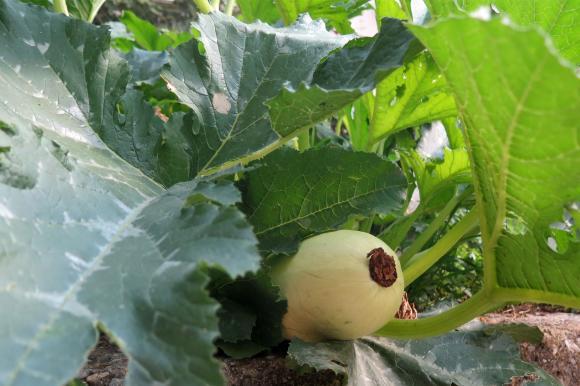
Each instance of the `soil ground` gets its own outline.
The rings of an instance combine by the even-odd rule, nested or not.
[[[535,363],[556,377],[566,386],[580,386],[580,314],[571,313],[545,306],[521,305],[483,316],[481,320],[487,324],[510,323],[523,323],[540,328],[544,334],[543,342],[537,345],[526,343],[520,344],[522,359]],[[314,372],[304,374],[288,368],[282,355],[276,354],[241,360],[224,359],[224,372],[230,385],[241,386],[340,386],[342,379],[330,371]],[[98,345],[90,355],[88,363],[80,372],[79,377],[87,386],[121,386],[127,370],[127,360],[117,347],[108,341],[105,337],[101,337]],[[524,384],[523,379],[512,380],[514,386]]]

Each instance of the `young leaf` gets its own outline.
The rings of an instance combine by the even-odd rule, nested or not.
[[[102,7],[106,0],[66,0],[66,1],[70,14],[82,20],[87,22],[92,23],[98,12],[101,7]]]
[[[580,244],[574,242],[565,253],[557,253],[550,248],[546,235],[551,223],[561,220],[565,207],[580,197],[580,146],[578,142],[578,112],[576,106],[580,105],[580,83],[574,68],[564,63],[546,44],[546,37],[537,31],[515,28],[498,19],[487,21],[463,18],[442,21],[430,27],[410,27],[430,50],[453,88],[463,120],[470,149],[483,239],[486,288],[506,300],[528,300],[549,302],[576,307],[580,307]]]
[[[300,82],[311,78],[317,63],[332,50],[343,44],[345,40],[327,32],[320,24],[305,21],[290,28],[276,29],[263,24],[247,25],[218,13],[200,16],[198,27],[201,33],[200,42],[204,45],[202,50],[198,42],[189,42],[177,48],[170,60],[170,69],[163,74],[170,88],[175,92],[181,101],[193,109],[193,164],[197,172],[219,167],[261,150],[279,140],[280,136],[273,131],[264,102],[278,94],[285,84],[296,85]]]
[[[375,143],[397,131],[457,115],[455,101],[449,92],[447,83],[429,53],[423,53],[405,66],[398,69],[381,82],[377,88],[377,102],[374,113],[370,142]]]
[[[187,33],[179,34],[173,34],[163,33],[158,30],[156,26],[145,20],[141,19],[132,12],[130,11],[124,11],[120,20],[134,36],[136,42],[143,48],[150,51],[163,51],[169,48],[185,42],[193,37],[193,35]]]
[[[520,359],[519,347],[508,334],[491,333],[487,331],[459,331],[435,338],[418,340],[392,340],[381,338],[369,337],[351,341],[310,344],[296,340],[292,341],[289,350],[289,356],[299,364],[321,369],[330,369],[348,376],[348,385],[367,386],[382,384],[387,380],[389,385],[397,386],[416,385],[502,385],[508,383],[511,377],[534,373],[544,385],[559,385],[558,381],[542,370]]]
[[[247,23],[251,23],[260,20],[267,23],[273,24],[280,20],[280,15],[273,0],[263,0],[259,1],[251,0],[236,0],[241,10],[241,14],[238,18]]]
[[[457,149],[453,150],[446,148],[444,150],[444,159],[440,162],[430,161],[426,161],[414,150],[401,151],[401,156],[412,168],[419,188],[421,204],[425,209],[431,207],[443,206],[449,200],[449,196],[453,194],[455,186],[458,184],[471,182],[471,170],[467,151],[464,149]],[[450,194],[444,194],[451,189]]]
[[[473,11],[480,7],[492,5],[501,13],[506,15],[516,24],[526,26],[535,25],[540,27],[551,36],[557,49],[560,51],[561,55],[576,64],[580,63],[580,20],[580,12],[578,12],[578,2],[566,0],[495,0],[491,2],[487,0],[462,0],[458,10],[458,2],[454,0],[427,0],[431,13],[436,16],[444,16],[462,11]]]
[[[350,22],[351,18],[360,14],[363,10],[371,8],[367,0],[349,0],[345,1],[327,0],[274,0],[283,19],[286,24],[290,24],[295,21],[300,14],[307,13],[316,19],[323,19],[326,21],[340,33],[344,34],[353,32]]]
[[[7,310],[0,320],[0,384],[63,385],[73,377],[96,340],[96,325],[107,332],[131,358],[128,385],[222,383],[219,367],[213,357],[213,339],[218,335],[217,304],[205,291],[208,279],[197,267],[203,264],[221,266],[232,278],[257,269],[259,260],[251,227],[233,205],[241,198],[232,184],[196,180],[165,190],[107,148],[94,132],[109,127],[116,96],[122,93],[128,69],[107,49],[108,36],[105,30],[13,1],[0,0],[0,121],[0,206],[0,309]]]
[[[285,87],[280,94],[267,103],[270,108],[270,114],[274,128],[280,135],[285,136],[301,128],[307,127],[320,120],[326,118],[334,112],[354,101],[367,92],[372,90],[378,82],[402,65],[407,58],[415,55],[418,47],[414,38],[399,19],[384,19],[379,34],[372,38],[364,38],[351,41],[344,48],[333,53],[319,65],[310,82],[302,82],[299,87]]]
[[[368,153],[355,153],[334,148],[322,148],[301,153],[288,149],[281,149],[259,162],[260,167],[248,173],[246,191],[244,197],[245,210],[260,241],[260,247],[265,250],[286,253],[292,253],[300,240],[309,235],[334,229],[346,222],[350,216],[359,215],[367,216],[376,213],[387,213],[399,210],[403,202],[406,185],[406,181],[400,170],[390,162]]]

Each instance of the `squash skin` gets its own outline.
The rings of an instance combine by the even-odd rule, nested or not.
[[[279,286],[282,294],[288,300],[288,310],[283,319],[283,329],[285,337],[289,339],[296,337],[307,342],[315,342],[332,339],[343,340],[354,339],[371,334],[393,319],[400,306],[404,291],[404,280],[401,267],[397,257],[390,247],[381,240],[367,233],[349,230],[341,230],[318,235],[304,241],[295,256],[286,258],[274,267],[271,274],[273,283]],[[391,286],[385,287],[374,281],[369,271],[369,252],[380,247],[386,254],[392,257],[396,265],[397,279]]]

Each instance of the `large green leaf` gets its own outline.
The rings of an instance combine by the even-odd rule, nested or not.
[[[106,30],[12,1],[0,0],[0,204],[0,351],[0,385],[62,385],[73,377],[97,339],[96,325],[112,336],[130,358],[129,385],[161,384],[221,384],[219,366],[213,358],[214,347],[212,341],[218,335],[217,303],[203,290],[209,279],[197,267],[201,264],[218,265],[233,277],[256,269],[259,261],[251,228],[242,215],[233,205],[239,200],[239,192],[228,182],[194,181],[177,185],[167,191],[109,150],[95,134],[109,124],[128,69],[107,49],[108,37]]]
[[[322,25],[307,21],[285,29],[276,29],[263,24],[246,25],[233,18],[216,13],[201,16],[198,25],[201,35],[202,51],[198,42],[187,43],[177,48],[170,60],[170,69],[164,73],[169,88],[175,92],[182,102],[191,107],[194,113],[191,129],[193,136],[191,162],[194,171],[205,171],[242,158],[275,143],[280,137],[272,128],[264,102],[277,95],[285,84],[296,86],[299,82],[310,79],[318,62],[331,51],[343,44],[345,40],[327,32]]]
[[[578,9],[580,2],[575,0],[456,0],[427,0],[431,13],[436,16],[442,16],[463,11],[474,11],[479,7],[492,5],[501,13],[506,13],[513,22],[522,26],[537,25],[551,35],[555,45],[562,55],[576,64],[580,64],[580,13]]]
[[[565,207],[580,198],[580,145],[577,139],[580,133],[578,106],[580,102],[580,82],[573,68],[560,59],[546,43],[546,37],[535,29],[523,30],[498,19],[487,21],[465,18],[457,18],[439,22],[430,27],[410,27],[429,49],[453,88],[465,126],[472,162],[484,248],[486,288],[506,300],[528,300],[543,301],[580,307],[580,243],[571,243],[565,252],[557,253],[550,248],[548,237],[551,224],[561,220]]]
[[[512,376],[521,376],[532,373],[539,377],[538,382],[543,385],[559,385],[555,379],[543,371],[520,359],[519,347],[509,335],[479,330],[454,332],[441,337],[419,340],[391,340],[383,338],[368,337],[352,341],[311,344],[295,340],[290,343],[289,356],[300,364],[320,369],[330,369],[348,376],[348,385],[366,386],[377,385],[393,386],[398,385],[430,386],[437,385],[445,386],[452,385],[488,386],[508,384]]]
[[[399,67],[408,59],[413,57],[419,48],[417,42],[400,20],[396,19],[384,19],[379,34],[373,38],[363,38],[351,41],[343,49],[333,53],[317,68],[311,81],[301,83],[299,87],[286,87],[281,94],[269,101],[270,113],[275,130],[284,136],[297,130],[311,125],[317,121],[328,117],[334,112],[354,101],[367,92],[371,91],[377,83]]]
[[[249,172],[244,197],[245,210],[261,243],[260,247],[265,250],[288,253],[293,251],[299,241],[309,235],[334,229],[346,222],[350,216],[359,215],[368,216],[374,213],[387,213],[401,209],[406,187],[406,181],[400,170],[393,163],[368,153],[355,153],[335,148],[323,148],[299,153],[290,149],[281,149],[258,163],[262,166],[253,171]]]

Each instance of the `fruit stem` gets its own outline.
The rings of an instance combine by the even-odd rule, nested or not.
[[[458,305],[437,315],[413,320],[394,319],[375,333],[374,336],[384,336],[407,339],[424,338],[442,334],[454,329],[470,321],[474,318],[501,306],[506,302],[500,297],[493,296],[493,291],[480,291],[469,299]]]
[[[473,192],[473,188],[467,188],[462,192],[454,196],[437,215],[429,225],[413,242],[403,253],[399,259],[403,267],[407,266],[410,259],[421,250],[424,246],[443,225],[447,223],[449,217],[457,207],[457,205]]]
[[[394,257],[386,253],[383,248],[375,248],[368,253],[366,257],[369,257],[369,272],[372,279],[374,281],[381,286],[387,288],[392,286],[397,281],[397,276],[396,263]]]

